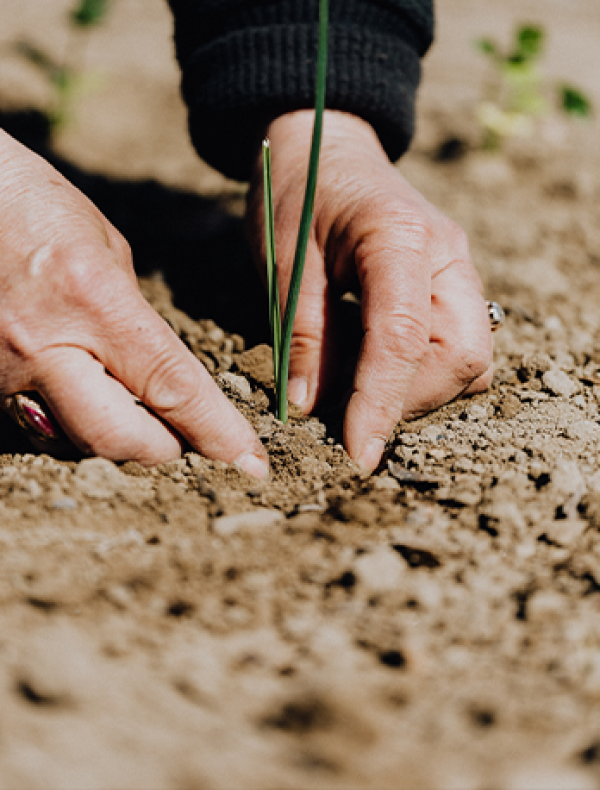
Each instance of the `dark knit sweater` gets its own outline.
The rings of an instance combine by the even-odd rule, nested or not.
[[[182,92],[189,109],[190,132],[197,151],[204,160],[230,177],[247,181],[266,123],[282,113],[313,106],[318,22],[318,0],[169,0],[175,19],[175,46],[182,71]],[[397,160],[407,148],[413,135],[415,94],[420,76],[420,59],[431,43],[433,31],[432,0],[330,0],[330,16],[326,107],[351,112],[372,124],[391,160]]]

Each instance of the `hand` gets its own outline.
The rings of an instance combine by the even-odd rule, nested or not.
[[[101,455],[114,460],[133,459],[148,465],[181,456],[181,436],[205,456],[237,463],[255,476],[264,477],[269,472],[265,452],[252,428],[218,388],[206,370],[147,303],[139,292],[127,243],[93,205],[48,164],[0,130],[0,397],[23,391],[38,390],[70,440],[86,454]]]
[[[480,280],[470,260],[467,239],[462,230],[428,203],[391,164],[369,124],[346,113],[326,111],[314,217],[293,335],[290,364],[289,397],[309,413],[335,377],[344,351],[344,338],[336,337],[336,303],[346,290],[360,291],[363,337],[355,368],[352,391],[345,414],[344,439],[348,453],[366,471],[372,471],[380,460],[386,441],[398,420],[414,418],[459,396],[485,390],[492,379],[492,344],[489,320]],[[285,305],[304,191],[313,117],[312,110],[281,115],[268,129],[272,150],[272,166],[280,295]],[[264,268],[264,239],[262,213],[262,173],[258,164],[248,203],[248,219],[256,258]]]

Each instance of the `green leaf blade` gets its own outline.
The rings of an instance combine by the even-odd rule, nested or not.
[[[79,27],[88,27],[100,23],[105,17],[108,11],[109,0],[79,0],[78,4],[71,13],[71,20],[73,24]]]
[[[287,385],[289,370],[289,361],[292,335],[313,215],[319,162],[325,104],[327,61],[328,17],[328,0],[319,0],[319,33],[315,101],[315,113],[306,187],[289,290],[287,298],[282,330],[281,360],[279,367],[280,384],[277,395],[279,420],[287,423]]]
[[[275,227],[271,167],[271,157],[270,140],[264,139],[262,148],[263,156],[263,186],[265,230],[265,243],[267,270],[269,316],[273,354],[274,377],[276,393],[279,389],[279,374],[281,347],[281,322],[276,260]]]
[[[583,93],[573,86],[567,85],[563,85],[560,89],[560,105],[562,110],[569,115],[581,118],[590,118],[593,114],[593,106],[591,100]]]
[[[518,28],[516,35],[516,48],[515,55],[519,56],[524,60],[531,60],[537,58],[542,54],[545,43],[545,32],[542,26],[536,25],[524,25]]]

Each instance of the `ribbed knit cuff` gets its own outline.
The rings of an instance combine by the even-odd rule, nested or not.
[[[265,124],[282,113],[313,107],[317,40],[316,25],[295,24],[264,27],[253,27],[231,32],[196,49],[184,65],[182,91],[189,108],[190,131],[195,147],[202,158],[227,176],[243,181],[249,179]],[[416,48],[411,40],[362,29],[333,24],[329,31],[327,92],[326,107],[359,115],[372,125],[389,157],[394,161],[404,153],[412,139],[414,120],[414,99],[420,76],[420,63]]]

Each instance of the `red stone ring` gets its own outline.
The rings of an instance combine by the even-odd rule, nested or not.
[[[50,442],[59,441],[64,438],[60,429],[56,423],[47,406],[39,394],[35,392],[19,392],[4,399],[3,408],[24,431],[31,437],[43,442]]]

